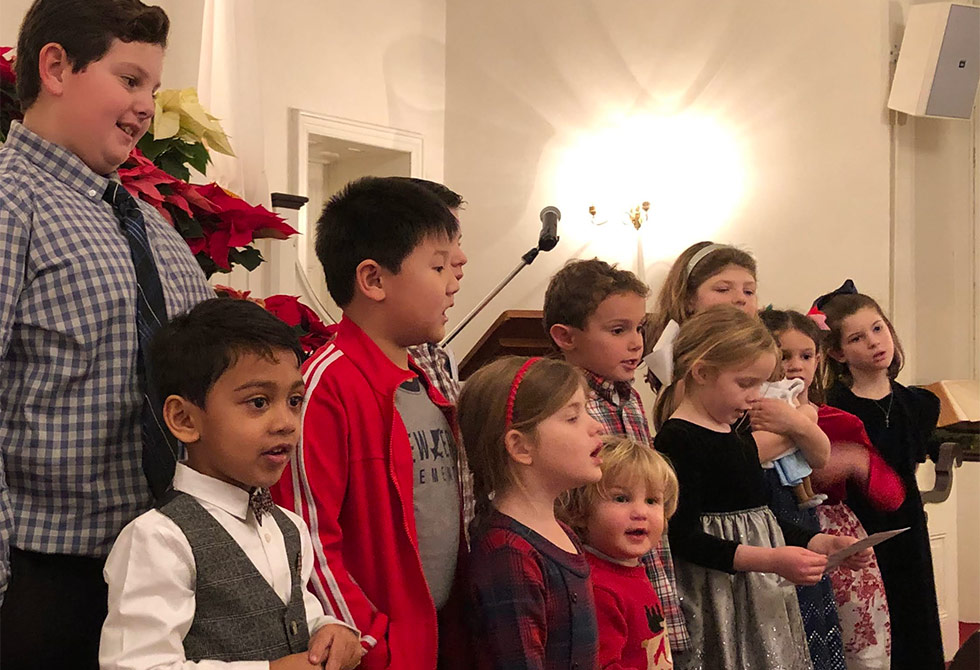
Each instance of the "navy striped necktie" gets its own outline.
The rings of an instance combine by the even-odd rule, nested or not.
[[[155,386],[155,380],[149,356],[149,344],[154,333],[168,321],[163,290],[149,242],[142,213],[135,199],[118,182],[110,181],[102,199],[111,204],[129,244],[137,283],[137,303],[136,320],[138,336],[137,362],[143,403],[141,415],[142,468],[154,497],[159,499],[171,485],[179,452],[179,444],[164,423],[162,416],[162,404]]]

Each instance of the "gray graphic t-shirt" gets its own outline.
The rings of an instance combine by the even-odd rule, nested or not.
[[[413,487],[414,508],[420,555],[424,574],[437,609],[441,608],[448,599],[456,568],[460,528],[459,477],[457,463],[456,445],[450,428],[441,410],[431,401],[419,379],[415,378],[403,383],[396,392],[395,401],[396,408],[407,430],[413,453],[415,472]]]

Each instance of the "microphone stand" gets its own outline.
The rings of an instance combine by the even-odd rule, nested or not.
[[[510,283],[519,272],[534,261],[541,251],[550,251],[557,243],[558,239],[553,226],[549,234],[543,229],[538,241],[538,245],[532,248],[521,257],[521,262],[472,310],[462,320],[438,345],[444,347],[452,341],[458,334],[476,315],[480,313],[493,298]],[[554,208],[545,208],[554,210],[560,220],[560,213]],[[542,219],[546,211],[542,210]]]
[[[534,247],[522,256],[521,262],[485,297],[481,301],[474,309],[469,312],[459,324],[440,342],[440,346],[444,347],[455,338],[462,329],[477,315],[481,312],[492,299],[512,281],[517,274],[534,260],[540,251],[539,247]]]

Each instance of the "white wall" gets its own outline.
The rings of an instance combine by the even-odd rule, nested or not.
[[[958,497],[958,508],[960,512],[957,529],[958,534],[960,610],[960,621],[980,622],[980,552],[980,522],[976,513],[980,506],[980,463],[968,462],[954,474],[954,492]]]
[[[420,133],[424,138],[423,161],[424,177],[442,180],[445,97],[445,3],[438,0],[388,0],[366,3],[313,0],[285,0],[259,3],[257,21],[263,35],[277,36],[274,46],[263,47],[259,76],[266,105],[266,157],[270,188],[274,191],[287,188],[287,109],[292,107]]]
[[[180,88],[196,85],[201,39],[200,33],[203,5],[202,0],[157,0],[148,4],[157,4],[166,11],[171,22],[168,51],[163,79],[163,88]],[[33,0],[0,0],[0,46],[15,46],[20,25]]]
[[[381,0],[363,4],[327,0],[282,0],[255,3],[259,30],[260,67],[254,78],[264,100],[266,168],[271,191],[287,190],[287,114],[292,107],[420,133],[424,137],[423,170],[425,178],[442,180],[445,95],[445,4],[443,0]],[[163,85],[174,89],[197,85],[203,0],[149,0],[167,10],[172,26]],[[0,44],[12,44],[31,0],[0,0]]]
[[[632,267],[635,243],[629,231],[610,224],[599,230],[589,224],[586,209],[593,194],[615,189],[617,161],[582,168],[591,177],[572,191],[560,179],[576,169],[568,157],[583,134],[595,133],[631,113],[682,114],[708,119],[726,134],[741,167],[729,179],[715,171],[715,153],[698,145],[700,164],[687,172],[687,202],[666,218],[649,222],[642,232],[648,282],[658,286],[674,256],[690,243],[707,238],[741,244],[759,260],[762,304],[802,307],[849,276],[865,291],[887,298],[889,285],[889,131],[884,106],[888,88],[888,19],[884,3],[837,1],[784,3],[772,0],[582,2],[557,1],[472,3],[449,0],[447,14],[446,181],[469,201],[464,225],[470,264],[453,316],[460,318],[518,259],[537,237],[539,208],[552,203],[563,211],[560,246],[537,261],[460,335],[455,346],[462,354],[505,307],[540,308],[548,277],[569,258],[599,254]],[[670,177],[671,157],[649,152],[649,180],[638,179],[636,203]],[[743,182],[736,198],[725,195],[731,180]],[[714,212],[708,205],[725,198],[734,204]],[[660,192],[660,200],[670,201],[674,194]]]
[[[0,0],[0,46],[16,46],[16,42],[18,33],[23,17],[32,3],[32,0]]]

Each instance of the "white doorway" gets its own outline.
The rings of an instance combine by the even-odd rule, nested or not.
[[[329,297],[322,268],[315,255],[314,238],[315,225],[324,204],[348,182],[364,176],[421,176],[423,139],[416,133],[293,109],[290,115],[290,156],[288,181],[290,192],[310,198],[308,204],[300,210],[298,221],[299,238],[295,246],[295,260],[297,284],[294,291],[301,294],[301,299],[315,309],[325,321],[340,321],[341,311]]]

